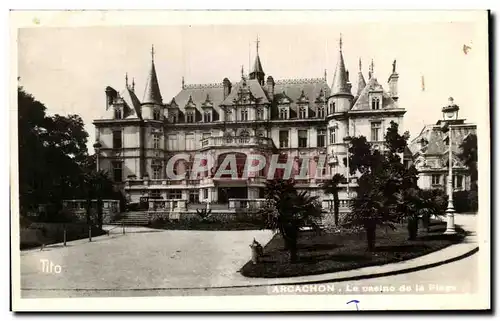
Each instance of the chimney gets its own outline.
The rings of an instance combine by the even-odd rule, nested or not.
[[[231,89],[232,85],[228,78],[224,78],[223,81],[223,91],[224,89],[223,98],[226,99],[228,97],[231,92]]]
[[[116,98],[117,94],[116,90],[109,86],[107,86],[105,90],[106,96],[106,109],[108,109],[112,104],[114,99]]]
[[[268,94],[270,102],[271,101],[273,101],[274,97],[274,88],[275,84],[274,80],[272,76],[268,76],[267,79],[266,83],[267,89]]]

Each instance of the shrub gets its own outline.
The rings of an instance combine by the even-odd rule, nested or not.
[[[478,198],[477,191],[458,191],[454,192],[453,196],[453,200],[455,211],[460,213],[467,212],[473,212],[477,211],[478,207]]]

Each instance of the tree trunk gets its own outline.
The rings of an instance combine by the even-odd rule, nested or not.
[[[417,238],[418,232],[418,218],[412,217],[411,216],[408,220],[408,226],[407,226],[409,234],[409,240],[414,240]]]
[[[86,217],[87,225],[89,225],[90,227],[91,221],[91,199],[89,198],[87,198],[86,203]]]
[[[367,235],[367,243],[368,251],[372,252],[375,248],[376,234],[376,225],[374,224],[369,224],[365,226],[365,228]]]
[[[101,198],[98,198],[97,201],[97,207],[98,223],[99,229],[102,229],[103,223],[103,202]]]
[[[333,194],[334,198],[334,221],[336,226],[340,225],[339,224],[339,207],[340,203],[337,189]]]
[[[422,218],[423,226],[426,230],[428,234],[430,231],[430,214],[428,213],[426,214],[424,214]]]
[[[288,229],[284,229],[284,234],[282,234],[284,239],[285,244],[285,248],[289,253],[289,259],[291,263],[292,263],[296,262],[298,257],[297,252],[297,248],[298,230],[297,232],[294,228],[290,228]]]

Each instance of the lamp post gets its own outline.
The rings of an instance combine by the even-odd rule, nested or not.
[[[345,136],[343,140],[344,140],[346,148],[346,168],[347,166],[346,174],[347,184],[346,189],[348,200],[350,197],[350,191],[349,187],[350,183],[350,177],[349,158],[349,144],[351,140],[351,137],[349,136]]]
[[[100,168],[99,159],[100,149],[102,146],[100,142],[98,141],[95,142],[93,146],[95,150],[96,158],[96,171],[99,172]]]
[[[452,129],[451,125],[453,121],[458,119],[458,114],[459,108],[454,102],[452,97],[450,97],[448,106],[442,107],[443,116],[444,120],[442,128],[443,132],[448,133],[448,138],[447,136],[448,144],[448,178],[447,182],[448,198],[448,203],[446,211],[447,223],[446,232],[445,230],[444,234],[454,234],[456,233],[454,221],[454,217],[455,211],[453,201],[453,174],[452,169],[453,165],[452,148]]]

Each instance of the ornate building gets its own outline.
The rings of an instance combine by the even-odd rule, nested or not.
[[[419,178],[418,183],[421,188],[425,189],[438,188],[446,191],[448,175],[449,151],[447,140],[450,132],[443,131],[443,125],[446,123],[450,125],[451,132],[453,173],[452,184],[454,191],[463,190],[469,190],[471,185],[470,178],[468,174],[467,168],[457,156],[460,151],[460,145],[469,134],[476,134],[476,124],[466,123],[464,119],[458,119],[459,106],[455,104],[453,98],[449,97],[448,105],[442,108],[444,118],[435,124],[427,125],[423,128],[418,136],[413,139],[409,145],[410,150],[413,156],[414,165],[419,172]]]
[[[246,157],[253,152],[269,156],[279,154],[278,162],[293,162],[293,174],[297,174],[302,166],[308,167],[309,173],[305,178],[297,179],[297,187],[326,199],[320,188],[322,182],[335,173],[347,174],[344,162],[347,146],[346,137],[364,135],[376,146],[383,147],[384,132],[392,120],[401,125],[405,111],[398,106],[398,76],[394,62],[392,72],[388,79],[389,90],[385,91],[375,76],[373,60],[370,66],[367,82],[363,74],[360,59],[355,94],[353,91],[349,72],[346,68],[340,39],[337,63],[331,87],[327,84],[326,73],[324,78],[275,80],[272,75],[266,76],[258,50],[253,67],[248,77],[241,70],[241,79],[234,81],[224,78],[220,84],[185,84],[183,78],[181,91],[170,100],[162,97],[155,67],[153,51],[145,95],[142,101],[135,95],[135,82],[127,83],[121,92],[107,86],[104,118],[93,121],[96,128],[96,147],[99,168],[108,171],[118,186],[122,188],[130,203],[149,200],[149,205],[159,202],[183,210],[187,204],[202,202],[227,204],[231,207],[244,206],[263,197],[263,189],[269,169],[269,164],[255,175],[245,178],[242,172]],[[174,163],[173,172],[179,179],[169,179],[167,162],[180,153],[209,155],[215,160],[212,168],[192,179],[191,172],[194,162],[180,159]],[[214,177],[214,172],[229,153],[237,158],[238,178]],[[351,179],[342,184],[341,199],[346,199],[347,188],[357,183]],[[302,163],[305,156],[309,157],[308,166]]]

